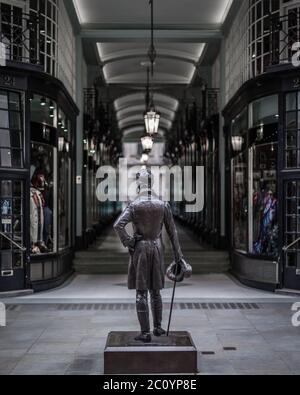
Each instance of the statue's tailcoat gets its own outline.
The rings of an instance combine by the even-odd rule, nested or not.
[[[159,290],[164,288],[165,271],[164,264],[162,238],[161,239],[163,225],[165,225],[166,230],[171,242],[175,261],[180,260],[182,256],[176,228],[171,210],[170,205],[152,196],[150,199],[147,192],[140,195],[136,200],[129,204],[114,224],[114,228],[121,240],[123,245],[129,248],[131,255],[128,271],[128,288],[140,290]],[[134,232],[133,236],[129,235],[125,228],[128,223],[132,223]]]

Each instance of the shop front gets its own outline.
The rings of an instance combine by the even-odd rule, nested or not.
[[[242,87],[226,108],[224,114],[226,121],[225,131],[227,140],[227,208],[227,231],[230,236],[231,264],[233,273],[246,284],[265,289],[272,290],[279,288],[300,289],[300,264],[298,250],[300,244],[296,242],[299,237],[299,210],[298,191],[300,170],[299,155],[299,133],[298,102],[297,79],[292,72],[274,72],[251,81]],[[293,242],[297,243],[290,247]]]
[[[0,249],[0,291],[8,291],[29,288],[37,290],[47,289],[58,285],[71,273],[74,242],[74,209],[75,204],[73,191],[75,127],[77,108],[60,81],[33,68],[26,70],[6,67],[0,78],[0,176],[1,190],[0,213],[1,218]]]

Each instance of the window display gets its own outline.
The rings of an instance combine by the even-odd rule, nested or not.
[[[71,180],[71,172],[70,147],[71,125],[70,120],[65,115],[61,109],[59,109],[58,116],[58,240],[59,250],[69,246],[70,242],[70,221],[71,215],[70,210],[71,204],[70,200]]]
[[[31,158],[31,177],[30,200],[30,224],[31,252],[34,254],[54,252],[54,236],[53,215],[54,203],[53,195],[54,191],[53,166],[53,147],[39,143],[32,143]]]
[[[253,151],[253,170],[252,177],[253,199],[253,217],[253,240],[252,253],[260,255],[276,256],[278,253],[278,234],[277,211],[278,207],[277,192],[277,144],[270,144],[254,147]]]
[[[248,179],[247,156],[245,152],[235,157],[232,162],[233,176],[233,205],[232,209],[233,215],[233,237],[234,247],[239,250],[246,252],[247,251],[248,225]]]

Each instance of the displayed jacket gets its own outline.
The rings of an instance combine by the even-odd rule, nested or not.
[[[36,243],[43,240],[44,217],[43,208],[44,203],[42,193],[38,190],[32,187],[30,189],[30,232],[31,242],[35,244]]]

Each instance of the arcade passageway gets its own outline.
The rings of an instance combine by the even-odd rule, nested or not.
[[[7,314],[6,327],[0,325],[0,374],[54,373],[58,374],[103,373],[103,351],[106,334],[111,330],[134,330],[137,325],[134,309],[135,295],[127,289],[128,250],[123,247],[113,230],[114,222],[128,203],[119,196],[126,194],[131,172],[135,169],[132,180],[141,169],[159,169],[159,197],[166,200],[175,220],[184,257],[193,269],[193,276],[177,286],[172,329],[191,331],[198,350],[200,374],[300,373],[299,306],[300,286],[300,78],[293,48],[300,40],[300,0],[52,0],[0,0],[0,299]],[[173,252],[164,230],[162,236],[166,266],[173,261]],[[168,280],[162,294],[165,312],[169,312],[172,284]],[[118,167],[124,160],[128,164],[124,173]],[[200,204],[193,211],[186,208],[196,202]]]

